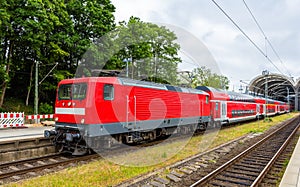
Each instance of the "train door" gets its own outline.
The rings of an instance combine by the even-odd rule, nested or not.
[[[214,101],[210,104],[212,105],[211,109],[211,113],[213,117],[214,121],[219,121],[221,117],[221,115],[220,102],[216,101]]]
[[[267,105],[265,103],[263,106],[263,114],[266,115],[267,113],[266,114],[267,110]]]
[[[260,113],[260,105],[258,104],[256,104],[256,116],[259,117]]]
[[[227,103],[224,101],[222,101],[221,104],[221,112],[220,110],[221,116],[221,120],[226,120],[227,118]]]

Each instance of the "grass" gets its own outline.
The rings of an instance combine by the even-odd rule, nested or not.
[[[179,142],[175,141],[170,144],[161,144],[148,148],[143,148],[137,151],[135,154],[131,153],[116,157],[94,161],[88,164],[71,168],[55,173],[31,179],[17,183],[9,184],[7,186],[55,186],[111,186],[139,175],[167,166],[191,156],[229,141],[250,133],[263,132],[278,123],[297,115],[297,112],[283,115],[274,117],[273,116],[272,121],[265,122],[262,120],[240,125],[236,125],[232,128],[228,128],[221,131],[214,131],[210,133],[206,133],[202,136],[193,137],[188,141]],[[123,164],[117,164],[114,162],[121,163]]]

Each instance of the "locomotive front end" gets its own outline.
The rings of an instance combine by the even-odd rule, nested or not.
[[[57,95],[55,105],[55,113],[54,117],[55,121],[55,130],[48,131],[48,130],[43,133],[46,138],[51,138],[58,151],[63,152],[70,152],[74,155],[81,155],[86,154],[89,149],[83,137],[85,120],[86,112],[86,103],[88,91],[88,82],[84,79],[80,79],[75,81],[75,79],[61,81],[58,86]]]

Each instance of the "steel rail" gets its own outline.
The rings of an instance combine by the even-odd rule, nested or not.
[[[59,165],[65,165],[71,163],[88,160],[95,158],[99,158],[99,155],[95,154],[91,155],[81,157],[71,158],[67,160],[59,161],[52,163],[47,163],[43,165],[35,166],[22,169],[9,172],[4,173],[0,173],[0,179],[4,179],[9,177],[18,175],[25,174],[29,172],[36,171],[49,168],[52,168]]]
[[[292,138],[296,133],[297,132],[300,125],[300,122],[297,126],[286,140],[284,143],[276,153],[266,166],[260,174],[252,184],[251,187],[253,187],[258,186],[261,181],[262,181],[264,177],[273,165],[276,160],[281,154],[287,146],[290,141]]]
[[[283,126],[270,134],[247,149],[224,164],[215,170],[199,180],[190,186],[191,187],[199,186],[204,184],[209,180],[211,179],[219,173],[223,171],[232,165],[239,160],[244,156],[263,143],[267,140],[269,139],[275,134],[287,126],[299,119],[299,117],[296,117],[296,118],[288,122]]]

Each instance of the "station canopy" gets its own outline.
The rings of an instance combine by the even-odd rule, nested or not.
[[[267,92],[267,97],[273,99],[291,103],[295,109],[299,110],[298,107],[298,94],[300,90],[299,88],[300,86],[300,78],[297,83],[293,79],[293,78],[278,74],[272,74],[266,73],[264,74],[256,77],[250,82],[249,87],[249,93],[252,95],[258,96],[265,97]]]

